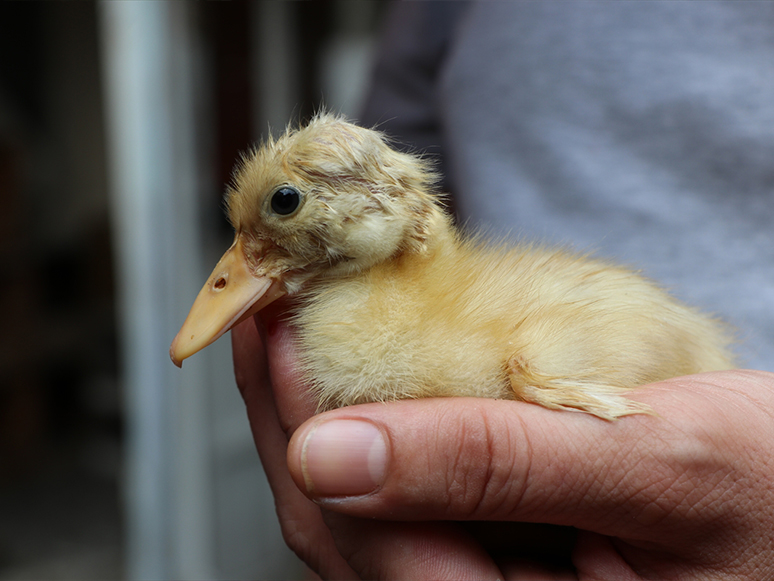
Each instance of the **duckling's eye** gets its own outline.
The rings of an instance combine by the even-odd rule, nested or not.
[[[291,214],[299,207],[301,199],[301,195],[295,188],[287,186],[283,186],[276,191],[272,196],[271,201],[271,207],[274,212],[283,216]]]

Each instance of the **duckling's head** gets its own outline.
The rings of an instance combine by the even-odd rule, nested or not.
[[[343,277],[364,270],[404,252],[423,252],[439,213],[435,191],[436,176],[427,161],[416,155],[395,151],[382,133],[353,125],[341,118],[324,112],[314,117],[304,128],[289,129],[279,139],[269,139],[243,160],[227,197],[228,217],[235,230],[235,239],[200,292],[184,324],[172,344],[170,354],[176,364],[217,339],[230,328],[283,295],[297,293],[307,281],[319,277]]]

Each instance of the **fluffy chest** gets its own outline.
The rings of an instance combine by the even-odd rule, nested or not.
[[[296,315],[302,364],[307,376],[317,392],[323,409],[373,401],[455,395],[482,397],[505,397],[509,395],[505,352],[494,336],[480,326],[466,322],[466,309],[460,309],[461,295],[445,289],[439,295],[421,278],[410,280],[371,273],[367,276],[320,286],[308,298]]]

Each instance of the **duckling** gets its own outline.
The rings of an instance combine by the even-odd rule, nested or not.
[[[538,244],[494,242],[458,230],[440,203],[436,188],[438,178],[427,158],[395,150],[382,132],[357,126],[338,116],[320,112],[304,127],[292,128],[244,157],[227,196],[228,217],[235,230],[234,242],[215,267],[169,350],[176,365],[283,295],[295,296],[292,321],[296,328],[301,367],[318,398],[321,410],[361,403],[423,397],[468,396],[522,400],[556,410],[583,411],[608,420],[635,413],[650,413],[647,407],[624,396],[627,389],[671,377],[734,367],[729,335],[722,323],[682,304],[636,272],[591,256]]]

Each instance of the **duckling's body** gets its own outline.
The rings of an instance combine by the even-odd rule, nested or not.
[[[723,346],[721,326],[674,301],[653,284],[630,271],[591,258],[533,245],[492,247],[480,241],[458,240],[442,221],[435,245],[422,254],[406,254],[348,278],[319,281],[301,293],[299,306],[294,315],[303,365],[325,408],[396,399],[443,396],[467,396],[525,400],[551,407],[572,407],[610,418],[640,409],[629,400],[618,397],[621,390],[672,377],[733,366]]]
[[[429,191],[433,176],[421,159],[389,149],[380,134],[323,114],[307,128],[291,132],[260,150],[243,166],[230,200],[231,218],[238,233],[233,252],[246,258],[248,271],[267,288],[261,296],[291,294],[298,298],[294,313],[303,370],[316,391],[323,408],[394,399],[445,396],[471,396],[525,400],[556,409],[578,409],[609,419],[647,409],[620,395],[628,388],[671,377],[733,367],[733,359],[727,349],[728,339],[721,324],[681,304],[632,271],[590,257],[534,245],[488,244],[480,239],[461,236]],[[296,191],[302,200],[286,219],[277,196],[287,200]],[[201,294],[216,292],[224,277],[218,266]],[[228,324],[256,309],[253,303],[232,317]]]

